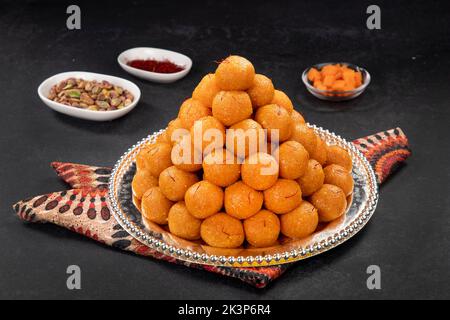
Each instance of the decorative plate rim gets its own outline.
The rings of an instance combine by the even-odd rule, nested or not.
[[[133,152],[142,145],[158,137],[166,129],[162,129],[146,137],[128,149],[119,159],[116,163],[112,171],[109,181],[108,195],[112,208],[112,213],[118,222],[130,235],[143,244],[162,254],[169,256],[176,259],[196,264],[229,267],[261,267],[289,263],[309,258],[330,250],[347,241],[360,231],[368,222],[373,215],[377,206],[379,196],[375,173],[372,167],[364,155],[358,150],[354,144],[331,132],[315,125],[307,125],[320,135],[326,135],[338,140],[358,156],[367,172],[369,193],[366,203],[366,208],[344,229],[343,229],[319,243],[315,242],[313,245],[303,248],[303,247],[282,253],[282,254],[250,256],[222,256],[210,254],[202,254],[186,249],[182,249],[164,242],[164,241],[150,235],[140,227],[126,217],[119,208],[119,205],[115,190],[115,183],[119,169],[126,158]]]

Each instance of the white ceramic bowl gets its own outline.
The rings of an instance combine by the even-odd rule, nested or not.
[[[188,57],[182,54],[173,51],[155,48],[145,47],[140,47],[127,50],[121,53],[117,59],[120,66],[129,73],[137,77],[147,80],[160,83],[169,83],[174,82],[186,76],[189,72],[192,66],[192,60]],[[175,73],[166,74],[146,71],[131,67],[127,65],[128,61],[142,59],[168,60],[185,68],[183,70]]]
[[[141,91],[135,84],[125,79],[107,75],[95,73],[78,71],[74,71],[72,72],[66,72],[55,75],[42,82],[38,89],[38,94],[40,98],[47,106],[56,111],[67,115],[83,119],[98,121],[109,121],[123,116],[132,110],[137,104],[141,96]],[[105,80],[111,83],[129,91],[134,97],[133,103],[121,109],[108,111],[97,111],[68,106],[48,99],[48,96],[51,88],[55,85],[69,78],[82,78],[86,80],[95,80],[100,81]]]

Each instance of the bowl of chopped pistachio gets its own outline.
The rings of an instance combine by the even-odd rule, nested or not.
[[[109,121],[123,116],[132,110],[137,104],[141,95],[140,89],[135,84],[128,80],[113,76],[89,72],[74,71],[72,72],[66,72],[55,75],[42,82],[38,89],[38,94],[41,99],[47,106],[56,111],[67,115],[79,118],[96,121]]]

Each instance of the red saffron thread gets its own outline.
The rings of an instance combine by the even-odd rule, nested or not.
[[[131,67],[146,71],[160,73],[164,73],[166,74],[179,72],[185,69],[184,67],[176,64],[168,60],[164,60],[160,61],[152,59],[148,59],[144,60],[140,59],[130,61],[126,64]]]

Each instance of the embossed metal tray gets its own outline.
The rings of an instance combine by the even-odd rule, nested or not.
[[[109,196],[112,207],[113,214],[126,231],[139,241],[161,253],[177,259],[199,264],[236,267],[252,267],[274,265],[292,262],[308,258],[329,250],[341,244],[356,234],[364,227],[375,211],[378,199],[378,190],[374,171],[366,159],[353,144],[330,132],[313,125],[309,125],[328,145],[339,145],[348,151],[353,161],[353,170],[352,174],[355,182],[353,195],[347,200],[349,204],[346,214],[340,218],[322,226],[312,235],[304,239],[296,240],[285,238],[281,238],[278,245],[267,248],[220,249],[207,246],[200,242],[188,241],[175,236],[160,226],[144,219],[137,208],[139,204],[134,201],[132,193],[131,182],[135,173],[135,157],[138,152],[145,144],[152,143],[164,130],[157,132],[134,145],[119,159],[114,168],[109,183]]]

